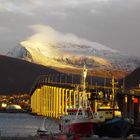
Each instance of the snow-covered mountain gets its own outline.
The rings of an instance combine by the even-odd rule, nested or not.
[[[121,77],[132,71],[138,67],[140,66],[140,58],[136,57],[133,57],[123,54],[120,52],[95,42],[92,42],[88,40],[81,38],[71,33],[65,33],[65,34],[59,31],[58,31],[50,26],[44,25],[34,25],[32,27],[34,34],[26,39],[26,40],[19,43],[21,44],[12,50],[6,55],[19,58],[35,63],[41,64],[47,66],[49,66],[61,71],[69,73],[71,72],[75,73],[80,72],[81,74],[81,69],[82,67],[85,62],[88,68],[88,74],[91,74],[99,76],[103,76],[107,77],[113,75],[117,77]]]
[[[118,75],[115,77],[121,77],[135,69],[140,66],[140,58],[136,57],[132,57],[121,53],[121,52],[117,51],[102,45],[94,42],[84,42],[83,44],[79,43],[61,42],[57,42],[53,43],[49,42],[40,42],[31,40],[28,40],[21,42],[20,45],[15,48],[7,53],[8,56],[16,57],[19,58],[35,63],[41,64],[47,66],[53,67],[53,68],[66,71],[72,72],[71,69],[77,70],[82,68],[85,62],[87,66],[91,73],[97,75],[106,76],[111,75],[116,73]]]

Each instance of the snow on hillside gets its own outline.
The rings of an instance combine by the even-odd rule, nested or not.
[[[21,42],[19,46],[17,46],[14,50],[9,52],[8,55],[11,56],[16,57],[30,61],[36,63],[42,64],[48,66],[59,68],[79,68],[83,66],[83,63],[86,63],[89,69],[104,70],[109,70],[132,71],[136,68],[140,66],[140,58],[128,56],[129,55],[125,55],[118,51],[107,47],[95,42],[88,41],[84,39],[78,37],[72,34],[63,34],[59,32],[48,26],[47,27],[45,26],[37,25],[32,27],[35,31],[36,33],[32,36]]]

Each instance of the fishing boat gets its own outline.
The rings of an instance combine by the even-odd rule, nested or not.
[[[121,137],[126,137],[128,135],[132,125],[128,119],[124,118],[113,118],[113,119],[106,121],[102,123],[96,127],[96,134],[102,137],[103,136],[118,138]]]
[[[115,93],[114,86],[115,82],[113,78],[112,81],[112,92],[113,100],[112,98],[111,103],[107,103],[109,104],[109,106],[105,105],[100,106],[97,110],[97,112],[105,117],[105,121],[99,124],[97,124],[95,129],[94,130],[95,134],[96,134],[102,137],[102,136],[113,137],[126,137],[129,133],[129,132],[131,129],[132,125],[132,121],[130,119],[122,117],[121,111],[120,111],[116,101],[115,98]]]
[[[82,75],[83,83],[83,89],[81,99],[80,106],[76,108],[71,108],[67,109],[67,114],[60,117],[60,131],[68,135],[78,135],[83,136],[88,135],[92,135],[94,134],[93,129],[95,124],[101,122],[103,122],[105,120],[103,116],[98,114],[97,112],[95,113],[94,114],[88,102],[87,96],[86,93],[86,82],[87,70],[85,66],[84,64],[84,66]]]
[[[104,107],[100,107],[97,112],[101,115],[103,115],[105,119],[105,121],[101,123],[98,123],[94,129],[95,134],[100,136],[103,137],[126,137],[129,133],[130,130],[132,126],[132,124],[130,120],[131,119],[123,118],[121,114],[121,113],[118,108],[112,108],[108,106],[102,106]]]

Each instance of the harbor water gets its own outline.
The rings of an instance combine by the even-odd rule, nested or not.
[[[45,117],[39,116],[35,116],[23,113],[0,113],[0,136],[3,137],[30,137],[36,136],[37,129],[38,129],[43,121],[43,118]],[[58,130],[58,124],[54,121],[51,119],[47,119],[46,123],[46,127],[48,126],[50,131],[55,132],[59,131]]]
[[[22,140],[20,139],[27,140],[37,140],[37,130],[41,125],[43,121],[44,117],[40,116],[36,116],[24,113],[0,113],[0,138],[6,138],[3,140],[8,140],[6,139],[13,140]],[[46,118],[46,126],[51,133],[59,133],[59,127],[57,122],[52,119],[48,118],[47,120]],[[126,138],[109,138],[105,137],[101,138],[94,136],[90,137],[80,138],[80,140],[100,140],[104,139],[109,140],[126,140]],[[70,137],[66,140],[74,140],[72,139],[74,138]]]

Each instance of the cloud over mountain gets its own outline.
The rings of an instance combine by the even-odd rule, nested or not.
[[[128,56],[118,51],[102,45],[96,42],[92,42],[82,38],[76,36],[76,35],[69,33],[65,34],[60,32],[49,26],[41,25],[33,25],[35,26],[31,26],[31,27],[34,32],[34,34],[25,40],[21,42],[21,46],[18,46],[15,50],[8,53],[8,55],[22,58],[29,61],[58,69],[68,70],[69,69],[78,69],[82,68],[83,64],[86,63],[88,67],[89,70],[94,71],[94,75],[96,73],[102,73],[96,75],[102,75],[107,76],[107,73],[118,72],[122,77],[125,72],[127,72],[125,73],[132,71],[139,66],[140,66],[140,58]]]
[[[139,38],[140,34],[140,27],[139,29],[140,21],[140,1],[138,0],[77,0],[27,0],[29,1],[23,0],[0,0],[0,20],[1,18],[0,27],[0,36],[1,34],[0,43],[1,44],[0,51],[1,54],[7,53],[8,49],[14,47],[22,40],[33,33],[28,27],[37,24],[46,24],[51,26],[56,29],[65,34],[65,33],[70,32],[82,38],[85,38],[93,42],[97,42],[106,46],[122,51],[126,53],[136,55],[134,56],[139,56],[140,47],[139,46],[140,42]]]

